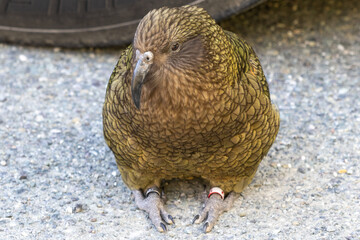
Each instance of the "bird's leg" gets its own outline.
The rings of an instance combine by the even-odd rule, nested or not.
[[[205,221],[203,228],[204,232],[210,232],[221,214],[226,211],[230,210],[234,203],[234,202],[240,195],[239,193],[231,192],[227,195],[225,199],[223,199],[224,194],[222,193],[212,192],[213,189],[217,189],[222,190],[218,188],[212,188],[205,202],[205,206],[201,213],[195,216],[193,220],[193,223],[197,223],[197,224],[202,222]]]
[[[164,223],[171,224],[175,223],[172,216],[166,212],[165,207],[164,209],[164,204],[161,198],[161,193],[158,187],[153,187],[146,190],[145,193],[145,197],[141,190],[132,190],[135,198],[135,202],[138,208],[147,212],[152,222],[156,228],[160,232],[164,232],[168,229]]]

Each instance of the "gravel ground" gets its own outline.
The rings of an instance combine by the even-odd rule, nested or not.
[[[360,164],[360,106],[358,98],[360,90],[360,1],[297,0],[293,1],[271,1],[222,23],[226,28],[239,33],[255,46],[269,81],[273,98],[280,108],[282,121],[278,137],[273,147],[262,163],[253,182],[243,193],[244,198],[237,200],[233,209],[223,215],[211,233],[203,234],[200,225],[190,225],[192,218],[202,207],[202,185],[200,180],[190,181],[171,181],[165,187],[168,211],[175,217],[176,224],[165,235],[155,231],[144,213],[136,208],[130,192],[122,182],[111,152],[105,145],[102,134],[101,111],[107,81],[116,62],[120,49],[70,50],[0,45],[0,239],[224,239],[360,239]]]

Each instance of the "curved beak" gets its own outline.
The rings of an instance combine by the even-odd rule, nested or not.
[[[136,50],[136,56],[137,62],[134,71],[131,83],[131,89],[132,97],[134,104],[136,108],[140,109],[140,104],[142,88],[146,75],[148,72],[153,62],[153,56],[152,52],[149,51],[142,54],[141,54],[139,50]]]

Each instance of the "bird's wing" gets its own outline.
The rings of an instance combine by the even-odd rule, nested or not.
[[[268,84],[264,75],[260,62],[253,49],[246,41],[240,39],[238,35],[229,31],[225,31],[226,34],[236,50],[236,52],[240,58],[240,66],[239,71],[246,74],[246,78],[254,80],[255,82],[259,82],[263,91],[266,96],[270,98],[270,94]]]
[[[122,135],[118,133],[118,127],[116,123],[115,119],[122,119],[122,114],[125,107],[123,103],[127,96],[124,94],[127,90],[130,80],[129,80],[131,65],[133,54],[133,49],[131,45],[123,51],[120,56],[119,60],[112,73],[108,82],[106,93],[105,100],[103,107],[103,127],[104,135],[106,142],[111,149],[116,153],[116,147],[119,141],[118,138]]]
[[[118,81],[123,81],[127,80],[125,78],[129,71],[131,67],[131,64],[133,56],[133,49],[132,45],[130,45],[123,51],[122,51],[118,61],[112,73],[108,82],[107,89],[107,93],[111,88],[112,84],[113,84]]]

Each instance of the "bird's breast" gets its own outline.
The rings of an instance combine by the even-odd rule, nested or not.
[[[184,104],[175,108],[173,107],[167,109],[165,105],[160,105],[156,108],[149,108],[145,109],[134,116],[135,120],[131,121],[133,132],[135,139],[140,139],[149,146],[166,145],[166,148],[190,152],[197,151],[199,148],[212,146],[220,143],[225,138],[229,137],[237,127],[238,123],[234,118],[231,114],[234,110],[233,103],[214,97],[207,102],[195,101],[188,105]]]

